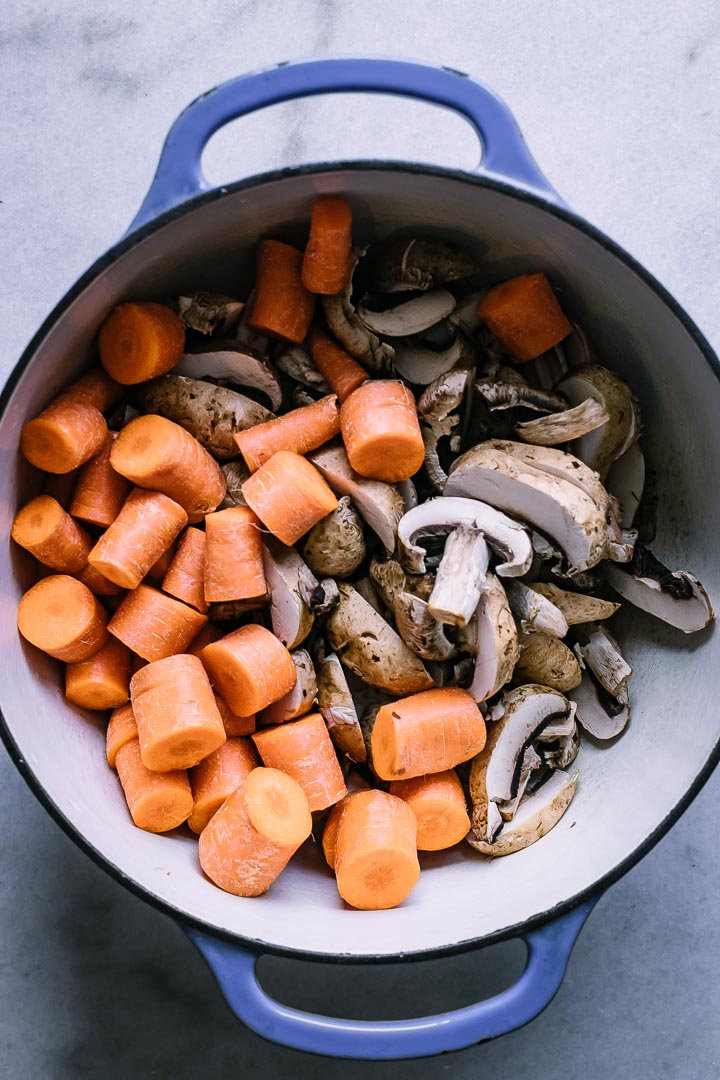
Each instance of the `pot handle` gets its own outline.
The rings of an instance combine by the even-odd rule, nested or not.
[[[218,981],[230,1008],[242,1022],[262,1037],[285,1047],[335,1058],[354,1058],[370,1060],[401,1060],[457,1051],[510,1032],[531,1021],[549,1004],[561,984],[573,946],[583,925],[600,896],[595,896],[536,930],[521,934],[528,951],[526,966],[517,982],[499,995],[454,1011],[402,1021],[357,1021],[317,1015],[285,1006],[267,995],[258,982],[255,968],[261,953],[214,937],[188,926],[182,927],[204,957]]]
[[[460,72],[447,68],[404,61],[364,58],[360,59],[325,59],[284,63],[230,80],[198,97],[178,116],[167,135],[154,179],[129,232],[209,188],[201,169],[201,155],[210,137],[225,124],[267,106],[299,98],[329,93],[354,92],[388,93],[443,105],[463,115],[473,126],[483,146],[482,172],[532,190],[553,202],[561,201],[537,166],[508,107],[492,91]]]

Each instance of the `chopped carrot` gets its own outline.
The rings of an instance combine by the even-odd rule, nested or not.
[[[164,591],[195,608],[203,614],[207,614],[208,606],[204,594],[204,567],[206,540],[206,534],[197,528],[187,528],[180,539],[174,555],[163,578],[162,587]]]
[[[139,828],[155,833],[167,832],[176,828],[187,820],[193,805],[192,793],[187,772],[183,770],[161,773],[149,770],[142,761],[138,739],[126,743],[117,750],[115,762],[118,774],[134,824]]]
[[[353,469],[362,476],[389,482],[409,479],[423,464],[425,451],[414,398],[410,390],[402,382],[391,380],[370,380],[357,389],[344,401],[340,411],[340,421],[342,436],[350,463]]]
[[[419,878],[420,870],[417,854],[417,820],[410,806],[402,800],[379,789],[357,793],[346,802],[339,820],[335,842],[335,868],[338,890],[342,898],[353,907],[363,910],[381,910],[395,907],[405,899]]]
[[[374,770],[384,780],[406,779],[431,773],[443,772],[475,756],[484,747],[486,734],[483,716],[471,695],[460,688],[446,687],[424,691],[383,706],[378,711],[371,734],[371,751]]]
[[[369,379],[368,373],[341,347],[319,328],[311,328],[308,339],[315,366],[337,396],[341,405],[350,394]]]
[[[158,773],[192,767],[225,742],[225,732],[209,680],[201,661],[190,654],[177,654],[148,664],[134,674],[130,684],[130,698],[138,729],[142,760],[146,767]]]
[[[138,737],[137,727],[131,705],[126,704],[114,709],[110,717],[106,733],[106,757],[110,767],[115,768],[116,757],[120,748]]]
[[[187,514],[181,506],[160,492],[135,489],[127,498],[118,516],[93,547],[87,561],[105,577],[124,588],[135,589],[156,561],[171,545],[187,522]]]
[[[60,397],[65,400],[71,399],[92,405],[103,414],[120,402],[126,391],[125,387],[113,379],[100,367],[93,367],[83,374],[61,393]]]
[[[89,659],[67,664],[65,672],[65,693],[68,700],[81,707],[91,710],[104,710],[116,708],[126,703],[129,699],[129,687],[131,675],[131,652],[118,640],[109,635],[105,645]]]
[[[254,733],[256,729],[256,716],[252,714],[248,716],[239,716],[231,711],[226,702],[215,692],[215,700],[222,719],[227,738],[249,735]]]
[[[168,307],[154,302],[142,301],[121,304],[113,309],[100,328],[98,346],[101,363],[111,378],[124,385],[132,385],[161,376],[169,371],[182,358],[185,342],[185,327],[179,316]]]
[[[90,524],[106,528],[111,525],[120,512],[122,505],[132,489],[132,483],[114,470],[110,463],[110,453],[113,443],[117,436],[115,432],[109,432],[101,451],[81,468],[70,509],[72,516]]]
[[[20,451],[31,464],[49,473],[68,473],[86,462],[100,451],[107,436],[107,425],[101,412],[93,405],[82,400],[66,399],[61,395],[36,417],[23,426],[20,437]]]
[[[206,623],[208,618],[187,605],[148,586],[142,585],[128,593],[108,624],[108,631],[144,659],[151,662],[176,654],[184,652]]]
[[[188,820],[188,824],[191,830],[198,834],[202,832],[212,817],[222,805],[246,780],[249,775],[259,764],[259,759],[251,740],[244,738],[231,738],[191,769],[190,778],[193,795],[193,810]]]
[[[417,849],[427,851],[444,850],[460,842],[467,834],[470,828],[470,821],[467,811],[465,796],[460,780],[453,769],[446,771],[392,782],[389,789],[390,793],[404,800],[411,807],[417,818]]]
[[[65,510],[69,509],[80,472],[78,468],[67,473],[57,474],[48,473],[46,475],[43,493],[55,499]]]
[[[200,835],[199,856],[202,870],[221,889],[239,896],[257,896],[267,891],[285,867],[294,853],[311,834],[312,820],[305,794],[300,786],[288,775],[277,770],[260,767],[251,772],[244,783],[220,807]]]
[[[490,330],[499,340],[512,360],[518,363],[534,359],[557,344],[572,332],[572,325],[565,317],[545,273],[535,273],[514,278],[497,285],[482,296],[477,305],[477,311]]]
[[[18,606],[17,619],[19,631],[25,639],[51,656],[69,663],[88,659],[102,648],[107,639],[105,610],[87,587],[72,577],[65,575],[52,575],[40,580],[23,595]]]
[[[322,810],[336,803],[348,793],[339,763],[325,723],[320,713],[311,713],[303,718],[265,729],[253,735],[253,740],[265,765],[286,772],[298,782],[305,792],[312,812]]]
[[[162,583],[168,571],[177,550],[177,542],[175,542],[160,556],[148,571],[146,577],[154,582]]]
[[[263,565],[261,539],[261,524],[254,512],[247,506],[235,506],[207,515],[205,520],[206,540],[204,560],[204,597],[207,602],[219,602],[260,598],[268,594]]]
[[[88,563],[83,569],[73,575],[96,595],[106,598],[118,598],[126,591],[113,582],[106,578],[102,574]]]
[[[206,646],[202,654],[202,660],[216,689],[234,713],[240,716],[251,716],[282,697],[295,685],[296,670],[289,651],[270,631],[259,625],[248,624],[232,632],[216,642]]]
[[[280,450],[290,451],[302,455],[320,446],[340,433],[340,419],[335,395],[329,395],[312,404],[294,409],[277,418],[270,420],[234,434],[234,439],[243,456],[250,471],[254,472]]]
[[[192,521],[215,509],[226,495],[226,478],[219,465],[194,437],[179,425],[163,417],[151,414],[135,418],[121,430],[111,450],[111,464],[114,469],[140,487],[158,491],[173,499],[185,509]]]
[[[315,298],[303,285],[301,274],[304,254],[292,246],[274,240],[264,239],[258,245],[257,252],[255,289],[252,309],[247,319],[247,326],[252,330],[298,344],[304,341],[314,312]]]
[[[80,571],[86,565],[92,542],[89,536],[73,519],[54,498],[48,495],[39,495],[24,506],[15,517],[11,530],[13,540],[28,551],[42,564],[58,571],[69,573]]]
[[[324,857],[329,867],[334,870],[335,866],[336,842],[339,825],[343,810],[348,801],[354,797],[359,792],[351,791],[332,807],[327,817],[322,834],[322,844]]]
[[[218,640],[224,636],[224,631],[217,625],[207,622],[184,651],[200,657],[205,646]]]
[[[342,292],[348,284],[352,267],[352,213],[346,200],[340,196],[330,196],[316,200],[312,209],[310,233],[302,264],[302,282],[311,293],[330,295]]]
[[[291,546],[320,520],[335,509],[338,504],[337,499],[317,469],[303,457],[289,451],[279,451],[242,485],[242,491],[247,503],[268,529],[286,545]]]

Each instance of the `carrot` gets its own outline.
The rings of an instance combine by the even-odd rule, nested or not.
[[[251,716],[283,696],[295,685],[296,670],[289,652],[271,632],[259,625],[249,624],[232,632],[216,642],[206,646],[202,654],[202,660],[216,689],[234,713],[240,716]]]
[[[131,655],[126,646],[113,637],[109,637],[105,645],[89,659],[68,664],[65,671],[65,693],[68,700],[81,707],[92,710],[103,710],[112,709],[125,704],[129,699],[129,688],[131,673]]]
[[[203,614],[207,614],[208,606],[204,596],[204,564],[206,540],[206,534],[197,528],[188,528],[181,536],[174,555],[163,578],[162,587],[164,591],[195,608]],[[147,572],[152,573],[154,568]]]
[[[314,312],[315,297],[304,287],[301,276],[303,253],[291,246],[271,239],[262,239],[258,245],[256,260],[256,276],[254,298],[251,311],[247,319],[247,326],[252,330],[298,344],[304,341]]]
[[[224,631],[218,626],[208,622],[199,632],[184,651],[201,658],[202,652],[205,646],[220,639],[224,635]]]
[[[325,859],[329,867],[334,870],[335,862],[337,832],[344,807],[358,792],[350,792],[332,807],[325,823],[322,836],[322,846]]]
[[[88,562],[105,577],[124,588],[135,589],[156,561],[171,545],[187,522],[187,515],[181,506],[161,493],[136,489],[131,492],[114,522],[103,534],[89,553]]]
[[[447,770],[475,756],[484,746],[486,737],[484,718],[470,693],[458,688],[447,687],[428,690],[382,706],[378,711],[371,734],[371,749],[374,771],[384,780],[404,779]]]
[[[286,545],[291,546],[320,520],[335,509],[339,503],[317,469],[303,457],[289,451],[279,451],[242,485],[242,491],[247,503],[268,529]]]
[[[223,725],[205,669],[198,658],[188,654],[178,654],[148,664],[133,675],[130,685],[130,698],[138,729],[142,760],[146,767],[158,773],[192,767],[223,744],[226,738]]]
[[[514,278],[497,285],[482,296],[477,304],[477,311],[492,332],[500,341],[512,360],[518,363],[532,360],[557,344],[572,332],[572,326],[563,313],[547,278],[542,272]]]
[[[71,662],[89,659],[103,647],[107,639],[105,610],[87,587],[72,577],[65,575],[51,575],[40,580],[24,594],[18,605],[17,622],[21,635],[32,644],[56,659]]]
[[[88,587],[95,595],[107,598],[116,598],[121,596],[126,591],[108,579],[93,567],[89,564],[73,575],[78,580]]]
[[[277,770],[259,767],[251,772],[243,785],[232,794],[214,815],[199,837],[199,862],[206,875],[223,890],[241,896],[257,896],[268,890],[295,852],[311,833],[312,820],[306,797],[301,787],[288,775]]]
[[[177,550],[177,542],[171,545],[156,561],[148,571],[146,577],[155,582],[162,583],[168,571]]]
[[[86,462],[100,451],[107,436],[107,425],[101,412],[93,405],[85,401],[65,398],[61,395],[37,416],[23,426],[20,437],[20,451],[29,462],[38,468],[51,473],[65,473],[70,472]]]
[[[314,363],[318,370],[337,396],[341,405],[350,394],[369,379],[368,373],[343,349],[319,328],[311,328],[308,339]]]
[[[115,768],[117,754],[121,747],[138,737],[137,727],[131,705],[127,704],[114,709],[110,717],[106,733],[106,757],[110,767]]]
[[[246,506],[236,506],[207,515],[205,520],[206,538],[204,561],[204,599],[208,602],[218,602],[251,599],[266,596],[267,588],[263,566],[260,522],[254,512]]]
[[[342,292],[350,280],[352,248],[352,213],[346,200],[340,196],[331,196],[316,200],[312,209],[310,233],[302,264],[302,282],[311,293],[331,295]]]
[[[425,452],[413,394],[402,382],[390,380],[371,380],[359,387],[345,400],[340,411],[340,423],[342,436],[351,466],[360,476],[391,482],[409,479],[423,464]]]
[[[329,395],[314,403],[290,411],[280,417],[258,424],[247,430],[235,433],[233,437],[245,460],[250,471],[254,472],[280,450],[290,451],[302,455],[322,445],[340,433],[340,419],[335,395]]]
[[[252,714],[248,716],[239,716],[231,711],[226,702],[216,693],[215,700],[222,719],[227,738],[249,735],[253,733],[256,729],[256,716]]]
[[[60,399],[81,401],[94,406],[102,413],[107,412],[121,400],[125,393],[125,388],[107,374],[102,367],[94,367],[83,374],[61,393]]]
[[[419,878],[420,870],[417,854],[417,821],[411,807],[402,800],[378,789],[357,793],[346,802],[339,820],[335,842],[335,868],[338,890],[342,898],[353,907],[363,910],[379,910],[395,907],[405,899]]]
[[[265,729],[252,736],[264,765],[282,770],[295,779],[305,791],[311,811],[323,810],[337,802],[348,793],[337,757],[325,723],[320,713],[311,713],[303,718]]]
[[[138,739],[133,739],[118,749],[115,760],[117,771],[134,824],[139,828],[156,833],[166,832],[176,828],[187,820],[193,805],[192,793],[187,772],[182,770],[160,774],[150,770],[143,764]]]
[[[206,617],[188,606],[146,585],[141,585],[127,594],[108,625],[108,631],[144,659],[151,662],[176,654],[184,652],[206,623]]]
[[[151,414],[138,417],[125,426],[119,434],[111,450],[111,464],[114,469],[140,487],[160,491],[181,505],[194,520],[215,509],[226,495],[226,478],[217,462],[184,428],[168,419]]]
[[[417,819],[417,849],[427,851],[444,850],[460,842],[470,830],[470,821],[467,811],[464,791],[455,771],[451,770],[392,782],[389,789],[390,794],[402,799],[411,807]]]
[[[69,509],[80,472],[79,468],[68,473],[56,474],[48,473],[46,475],[43,493],[48,496],[54,498],[65,510]]]
[[[70,509],[72,516],[93,525],[104,527],[110,526],[118,515],[125,500],[129,494],[132,486],[130,481],[115,471],[110,464],[110,453],[113,443],[117,436],[115,432],[109,432],[101,451],[81,468]]]
[[[11,535],[14,541],[29,552],[42,564],[58,571],[69,573],[80,571],[86,565],[92,542],[89,536],[73,519],[54,498],[48,495],[39,495],[24,506],[16,515],[11,528]]]
[[[193,796],[193,809],[188,821],[189,828],[196,833],[201,833],[212,817],[221,806],[245,781],[254,768],[260,764],[251,740],[243,738],[232,738],[210,754],[190,771],[190,779]]]
[[[185,342],[185,327],[179,316],[168,307],[154,302],[142,301],[121,304],[113,309],[100,328],[98,342],[100,361],[109,375],[122,385],[133,385],[165,374],[178,362],[183,354]]]

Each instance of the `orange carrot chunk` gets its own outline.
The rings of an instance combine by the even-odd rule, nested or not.
[[[311,328],[308,338],[314,364],[318,370],[337,396],[341,405],[350,394],[369,379],[368,373],[343,349],[319,328]]]
[[[125,591],[118,585],[106,578],[102,574],[88,563],[82,570],[74,574],[76,578],[90,589],[95,595],[107,598],[117,598]]]
[[[291,546],[320,520],[335,509],[338,504],[337,499],[317,469],[303,457],[289,451],[279,451],[242,485],[242,492],[248,504],[268,529],[286,545]]]
[[[232,738],[210,754],[190,771],[190,780],[193,794],[193,810],[188,820],[188,824],[191,830],[198,834],[202,832],[212,817],[222,805],[246,780],[249,775],[259,764],[259,759],[251,741],[244,738]]]
[[[468,833],[470,826],[464,791],[455,771],[451,769],[444,772],[415,777],[411,779],[393,781],[390,786],[389,793],[402,799],[411,807],[417,819],[417,849],[427,851],[444,850],[460,842]]]
[[[179,425],[165,418],[152,414],[135,418],[121,430],[111,450],[111,464],[114,469],[140,487],[160,491],[181,505],[194,520],[215,509],[226,495],[226,478],[217,462],[192,436]]]
[[[209,609],[204,594],[204,570],[206,534],[197,528],[187,528],[179,541],[174,555],[163,578],[162,587],[164,591],[188,604],[204,614]],[[147,572],[152,575],[154,567]]]
[[[187,522],[187,514],[181,506],[161,493],[135,489],[127,498],[117,518],[96,543],[88,557],[88,562],[105,577],[124,588],[135,589],[156,561],[171,545]]]
[[[302,282],[311,293],[332,295],[343,291],[348,283],[351,272],[352,238],[352,213],[346,200],[340,196],[330,196],[316,200],[312,209],[310,233],[302,264]]]
[[[54,498],[48,495],[40,495],[30,501],[16,515],[11,530],[13,540],[28,551],[42,564],[56,570],[67,573],[79,572],[86,565],[92,542],[89,536],[73,519]]]
[[[341,431],[350,464],[355,471],[365,477],[391,482],[408,479],[419,469],[424,460],[424,447],[413,394],[402,382],[390,380],[372,380],[363,384],[346,399],[340,410]]]
[[[292,410],[280,417],[256,425],[248,430],[235,433],[234,439],[243,456],[250,471],[254,472],[280,450],[290,451],[302,455],[322,445],[340,433],[340,419],[335,395],[328,395],[315,403]]]
[[[328,866],[334,870],[335,865],[336,842],[338,829],[343,810],[348,801],[354,797],[359,792],[350,792],[332,807],[327,817],[323,831],[322,838],[323,853]]]
[[[405,899],[419,878],[420,870],[417,854],[417,821],[409,804],[378,789],[357,793],[346,802],[341,814],[335,840],[335,868],[338,890],[342,898],[353,907],[363,910],[381,910],[395,907]]]
[[[312,812],[325,809],[342,799],[347,793],[343,775],[325,723],[320,713],[312,713],[300,719],[265,729],[252,736],[265,766],[285,771],[298,782],[305,792]]]
[[[148,571],[146,577],[154,582],[162,583],[169,569],[177,550],[177,542],[169,547],[157,560]]]
[[[131,490],[132,483],[113,469],[110,463],[110,452],[117,433],[110,432],[100,452],[85,465],[80,472],[70,509],[72,516],[91,524],[106,528],[111,525],[120,512],[124,502]]]
[[[82,400],[66,399],[62,395],[35,418],[23,426],[20,438],[20,451],[29,462],[38,468],[51,473],[67,473],[82,465],[100,451],[107,436],[107,425],[101,412],[93,405]]]
[[[256,716],[253,714],[249,716],[239,716],[232,712],[225,701],[216,693],[215,700],[222,719],[227,738],[250,735],[254,733],[256,729]]]
[[[386,780],[406,779],[431,773],[443,772],[475,756],[484,747],[486,735],[484,718],[470,693],[458,688],[447,687],[428,690],[382,706],[377,714],[371,736],[371,749],[373,766],[378,776]]]
[[[202,660],[217,691],[236,715],[249,717],[282,697],[295,685],[296,669],[289,651],[271,632],[259,625],[249,624],[230,633],[220,640],[205,647],[202,654]]]
[[[102,367],[94,367],[83,374],[61,393],[60,397],[65,400],[71,400],[81,401],[94,406],[103,414],[120,402],[125,393],[125,388],[107,374]]]
[[[147,664],[133,675],[130,685],[131,702],[138,729],[142,760],[147,768],[160,772],[192,767],[223,744],[226,738],[223,725],[206,672],[200,660],[189,654],[178,654]]]
[[[206,623],[207,618],[187,605],[146,585],[141,585],[127,594],[108,625],[108,631],[144,659],[151,662],[176,654],[184,652]]]
[[[557,344],[572,332],[572,326],[563,313],[547,278],[542,272],[514,278],[497,285],[482,296],[477,304],[477,312],[501,343],[512,360],[518,363],[534,359]]]
[[[242,785],[219,808],[200,835],[199,856],[203,872],[221,889],[239,896],[257,896],[267,891],[285,867],[294,853],[311,833],[312,819],[305,794],[300,786],[288,775],[277,770],[259,767],[253,770]]]
[[[65,673],[65,693],[68,700],[81,707],[92,710],[104,710],[116,708],[126,703],[129,699],[129,688],[131,673],[131,655],[127,647],[113,637],[109,637],[105,645],[89,659],[68,664]]]
[[[164,375],[178,362],[183,354],[185,341],[185,328],[179,316],[167,306],[153,302],[143,301],[126,303],[117,306],[104,321],[99,331],[98,346],[101,363],[111,378],[124,385],[132,385]]]
[[[184,651],[202,658],[201,655],[205,646],[218,640],[224,636],[224,632],[218,625],[207,622]]]
[[[256,260],[256,277],[253,306],[246,323],[252,330],[298,344],[304,341],[314,312],[315,298],[304,286],[301,277],[303,253],[291,246],[271,239],[264,239],[258,244]]]
[[[253,599],[266,596],[267,588],[263,566],[261,539],[261,524],[254,512],[247,506],[235,506],[206,516],[206,543],[204,565],[204,596],[206,601],[213,602]]]
[[[193,805],[192,793],[187,771],[166,772],[161,774],[150,770],[143,764],[138,740],[134,739],[120,747],[116,755],[116,768],[134,824],[139,828],[155,833],[163,833],[176,828],[187,820]]]
[[[107,639],[105,610],[87,587],[72,577],[65,575],[53,575],[40,580],[23,595],[18,606],[17,623],[21,635],[32,644],[56,659],[71,662],[88,659],[101,649]]]
[[[121,747],[138,738],[137,727],[131,705],[127,704],[114,709],[110,717],[106,734],[106,757],[110,767],[115,768],[117,754]]]

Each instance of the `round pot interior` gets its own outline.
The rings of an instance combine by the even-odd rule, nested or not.
[[[384,912],[355,912],[343,906],[318,847],[309,844],[264,898],[242,899],[220,892],[199,871],[196,841],[189,835],[155,836],[133,828],[116,776],[105,764],[103,719],[70,707],[63,698],[59,666],[20,641],[15,628],[15,602],[33,579],[29,560],[7,542],[0,552],[4,676],[0,697],[9,745],[60,818],[114,872],[169,909],[220,933],[308,954],[374,958],[449,949],[500,933],[561,907],[625,867],[674,814],[708,770],[720,737],[720,718],[715,704],[720,638],[709,630],[689,638],[641,613],[621,612],[613,625],[633,668],[631,725],[616,743],[604,749],[585,739],[577,764],[581,777],[575,800],[559,825],[539,843],[509,858],[485,861],[464,844],[449,853],[423,856],[421,881],[401,908]],[[487,266],[488,281],[535,269],[546,271],[556,285],[564,308],[592,334],[603,362],[625,376],[642,402],[648,464],[657,472],[660,504],[656,554],[671,566],[691,569],[718,598],[717,537],[720,530],[720,496],[712,479],[720,470],[720,385],[700,337],[643,273],[598,235],[534,199],[463,175],[395,166],[350,166],[296,172],[239,185],[220,197],[210,197],[119,248],[90,272],[51,319],[8,390],[0,423],[0,499],[7,537],[15,508],[39,490],[39,477],[17,455],[20,427],[92,359],[96,330],[110,306],[125,298],[165,298],[183,290],[208,289],[245,297],[252,278],[252,248],[266,234],[302,241],[314,197],[342,191],[356,212],[356,237],[364,242],[400,228],[442,232],[471,247]]]

